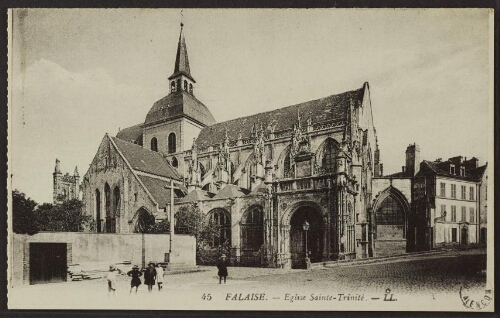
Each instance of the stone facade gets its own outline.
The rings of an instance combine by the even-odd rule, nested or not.
[[[67,173],[63,175],[60,169],[60,161],[56,158],[55,169],[53,175],[53,203],[60,203],[67,200],[75,199],[79,199],[80,193],[80,187],[79,178],[80,178],[77,167],[75,167],[74,174],[70,175]]]

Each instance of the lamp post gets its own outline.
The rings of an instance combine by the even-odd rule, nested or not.
[[[307,235],[309,228],[309,224],[306,219],[303,225],[303,229],[305,233],[305,263],[306,269],[310,269],[311,265],[310,260],[308,256]]]

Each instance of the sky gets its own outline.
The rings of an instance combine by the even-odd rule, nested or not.
[[[404,164],[406,147],[413,142],[420,146],[422,160],[446,159],[453,156],[478,157],[481,163],[488,161],[492,135],[492,48],[490,11],[483,9],[297,9],[182,10],[159,9],[18,9],[12,12],[12,26],[10,34],[9,85],[9,168],[12,175],[12,185],[39,203],[52,202],[52,176],[56,158],[60,159],[62,172],[73,174],[76,165],[81,177],[85,174],[105,133],[115,136],[119,129],[142,123],[154,102],[168,94],[168,78],[173,72],[181,19],[183,23],[192,76],[196,79],[195,96],[206,105],[219,122],[362,88],[363,82],[369,82],[373,114],[385,174],[399,172]]]

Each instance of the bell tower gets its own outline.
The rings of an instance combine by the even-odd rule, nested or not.
[[[183,28],[184,24],[181,22],[180,26],[181,26],[175,63],[174,72],[168,79],[170,84],[170,93],[184,91],[192,95],[194,95],[193,87],[196,82],[190,73],[190,69],[188,56],[186,44],[185,39],[183,32]]]

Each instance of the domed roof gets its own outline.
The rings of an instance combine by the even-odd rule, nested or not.
[[[145,120],[144,125],[145,126],[178,118],[185,117],[203,125],[208,126],[215,124],[216,121],[208,108],[191,94],[185,91],[180,91],[178,92],[173,92],[154,103],[154,104],[148,113]]]

